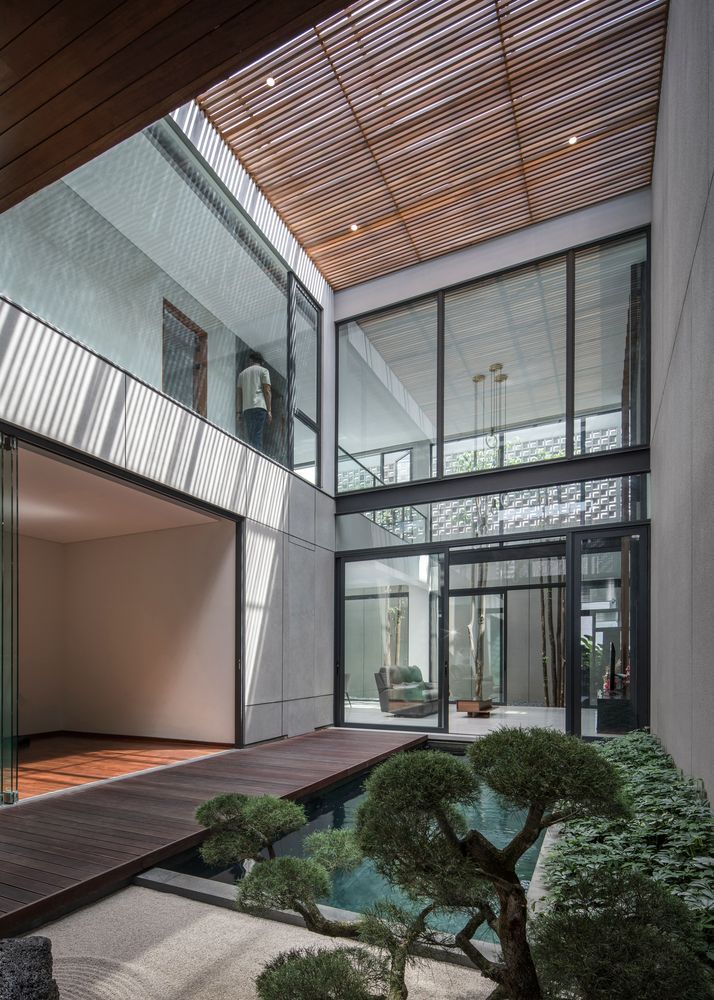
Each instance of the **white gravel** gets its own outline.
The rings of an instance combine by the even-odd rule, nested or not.
[[[56,976],[62,1000],[256,1000],[254,980],[266,961],[279,952],[292,947],[333,945],[329,939],[319,937],[302,928],[254,917],[145,888],[130,887],[35,931],[52,939]],[[480,1000],[490,993],[494,985],[469,969],[438,962],[420,962],[408,975],[410,1000]]]

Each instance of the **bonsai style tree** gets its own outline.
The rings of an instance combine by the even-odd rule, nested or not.
[[[237,860],[269,855],[270,859],[254,865],[238,886],[238,903],[244,907],[276,906],[300,912],[308,928],[319,934],[356,939],[375,945],[388,954],[384,996],[391,1000],[406,1000],[408,993],[404,980],[407,963],[418,943],[437,940],[428,918],[439,911],[461,914],[463,927],[451,936],[437,935],[440,945],[461,949],[473,964],[496,984],[492,999],[540,1000],[542,993],[526,934],[528,912],[525,891],[516,871],[518,861],[547,827],[577,817],[624,814],[619,773],[595,748],[575,738],[545,729],[501,729],[472,744],[464,761],[434,750],[398,754],[379,766],[366,782],[367,798],[359,809],[354,837],[347,831],[320,832],[305,839],[306,858],[276,858],[267,837],[281,825],[266,804],[262,815],[270,820],[270,829],[252,830],[238,835],[234,826],[241,821],[234,811],[227,820],[225,805],[214,813],[220,818],[203,850],[204,857]],[[362,853],[372,859],[378,871],[411,900],[409,908],[381,903],[355,922],[330,920],[319,908],[318,899],[327,897],[333,873],[359,865]],[[506,847],[498,847],[468,823],[464,807],[474,803],[485,784],[506,803],[524,810],[523,826]],[[503,958],[494,962],[473,941],[475,933],[485,923],[498,937]],[[206,818],[214,815],[212,802],[201,807]],[[240,802],[241,816],[246,816],[247,804]]]
[[[622,799],[622,781],[614,767],[591,745],[552,730],[503,728],[471,744],[465,762],[432,750],[394,756],[375,770],[367,783],[367,798],[358,812],[356,835],[365,854],[372,859],[382,875],[414,899],[429,899],[438,907],[464,909],[470,916],[454,941],[474,964],[498,985],[491,997],[509,997],[513,1000],[539,1000],[542,994],[526,934],[528,913],[526,894],[516,870],[517,862],[549,826],[589,815],[617,815],[627,811]],[[475,799],[484,785],[492,789],[506,803],[526,811],[522,828],[504,848],[496,847],[477,829],[468,828],[462,807]],[[491,962],[471,939],[484,922],[498,935],[502,954],[501,962]]]

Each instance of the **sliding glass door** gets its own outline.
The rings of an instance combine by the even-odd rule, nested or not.
[[[565,602],[565,541],[558,538],[546,544],[491,548],[487,546],[452,549],[449,555],[449,588],[448,621],[449,731],[466,736],[480,736],[502,725],[540,725],[564,730],[567,680]]]
[[[18,796],[17,754],[18,638],[18,556],[17,483],[17,444],[14,438],[0,433],[0,509],[1,521],[0,544],[0,805],[13,804]]]
[[[443,631],[441,621],[442,556],[438,555],[411,555],[350,561],[344,565],[343,596],[343,717],[346,724],[435,729],[443,727],[441,652]]]
[[[579,703],[576,717],[583,737],[617,736],[647,723],[648,693],[644,668],[648,638],[647,607],[647,543],[646,528],[636,531],[608,532],[575,537],[576,612],[579,631],[577,651],[580,663]]]

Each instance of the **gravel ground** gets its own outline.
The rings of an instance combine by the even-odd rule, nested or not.
[[[140,887],[130,887],[35,931],[52,939],[56,976],[62,1000],[255,1000],[254,979],[267,960],[284,949],[305,946],[329,946],[331,942],[298,927],[258,918]],[[487,997],[493,986],[475,971],[438,962],[422,962],[409,973],[410,1000],[480,1000]]]

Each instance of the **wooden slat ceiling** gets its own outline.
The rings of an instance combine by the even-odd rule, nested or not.
[[[393,0],[387,3],[371,0],[350,6],[201,95],[199,104],[334,288],[339,289],[638,188],[650,183],[668,0]]]
[[[0,212],[163,116],[210,85],[340,8],[343,0],[280,0],[280,4],[248,0],[0,0]]]

